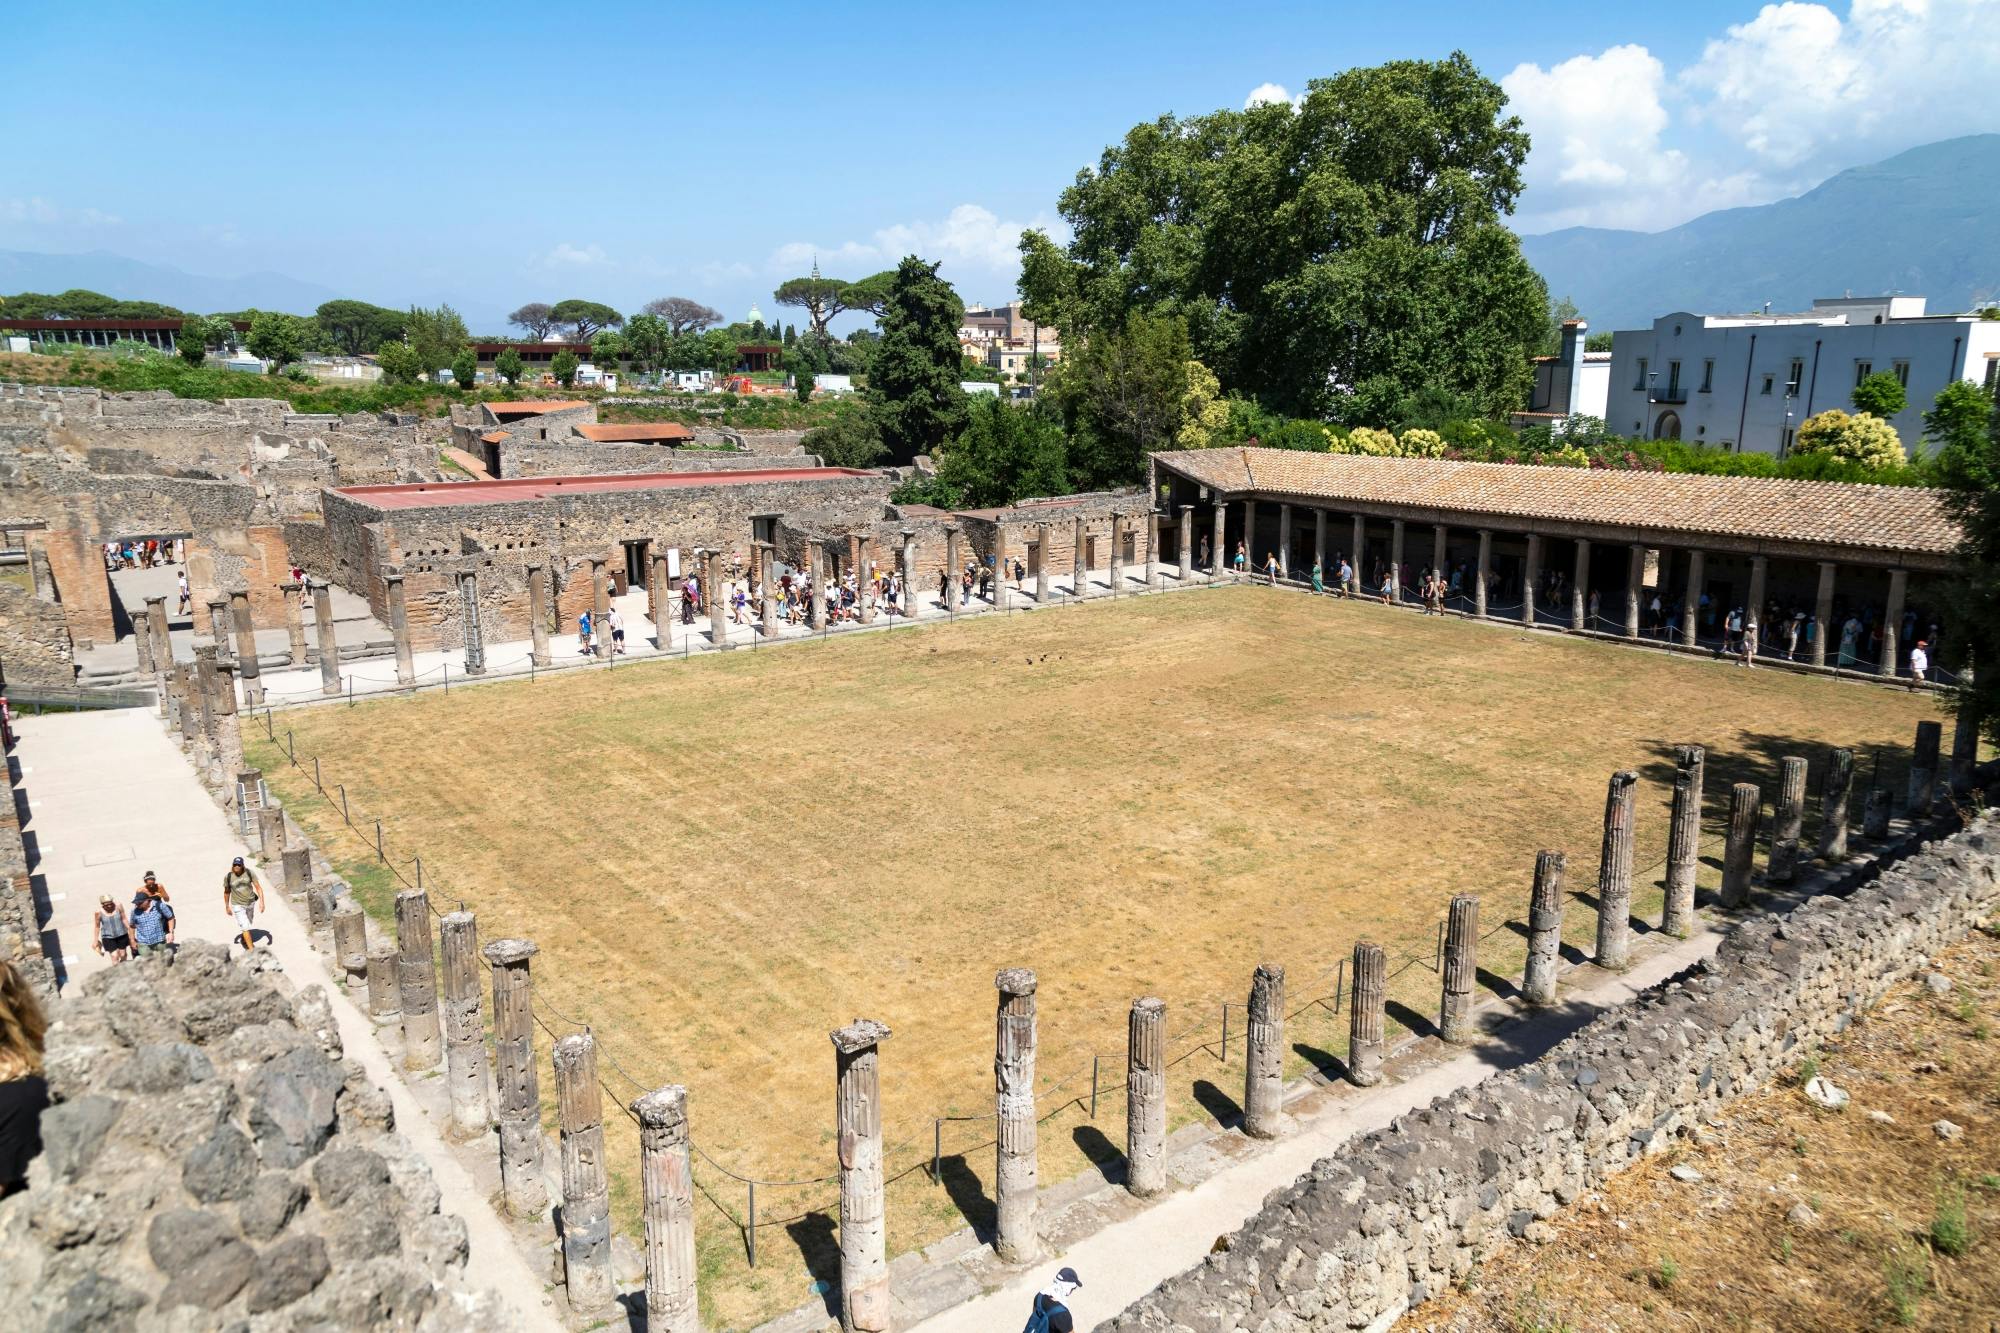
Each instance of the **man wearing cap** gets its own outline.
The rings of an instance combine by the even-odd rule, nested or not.
[[[226,908],[239,929],[241,940],[246,950],[252,947],[250,932],[256,911],[264,907],[264,888],[254,873],[247,868],[243,857],[237,856],[225,876],[223,887]]]
[[[1029,1319],[1023,1333],[1074,1333],[1073,1317],[1066,1304],[1067,1296],[1082,1286],[1074,1268],[1063,1267],[1049,1285],[1036,1295]]]
[[[153,953],[170,950],[174,943],[175,923],[173,909],[162,899],[143,890],[135,894],[129,915],[134,951],[137,956],[143,957]]]

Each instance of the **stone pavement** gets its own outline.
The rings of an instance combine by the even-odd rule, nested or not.
[[[23,829],[32,878],[47,895],[49,914],[43,944],[71,980],[111,965],[91,950],[91,914],[101,892],[128,903],[146,869],[155,870],[173,898],[180,938],[227,941],[235,930],[221,903],[220,879],[233,857],[243,854],[267,884],[267,912],[259,918],[272,937],[270,949],[297,986],[325,980],[324,966],[276,880],[278,871],[260,866],[150,710],[118,710],[17,718],[19,782],[29,805]],[[398,1127],[428,1164],[442,1192],[442,1209],[466,1220],[470,1244],[468,1280],[497,1291],[523,1329],[560,1329],[544,1293],[547,1275],[533,1270],[473,1178],[438,1135],[436,1125],[395,1070],[368,1017],[335,985],[326,986],[347,1053],[392,1100]]]

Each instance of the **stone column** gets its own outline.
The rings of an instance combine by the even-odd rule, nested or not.
[[[996,974],[998,998],[994,1068],[996,1095],[996,1159],[995,1196],[997,1219],[995,1249],[1002,1261],[1019,1264],[1033,1258],[1039,1249],[1035,1228],[1038,1180],[1035,1098],[1036,1028],[1036,978],[1032,969],[1010,968]]]
[[[1350,560],[1356,592],[1367,591],[1369,575],[1364,565],[1366,522],[1364,515],[1354,514],[1351,521],[1351,543]]]
[[[997,611],[1005,609],[1007,596],[1006,577],[1008,561],[1007,536],[1005,527],[996,521],[994,534],[993,561],[992,606]]]
[[[399,686],[411,686],[415,680],[413,654],[408,622],[404,577],[399,570],[385,570],[382,575],[386,589],[386,599],[395,653],[396,679]]]
[[[593,656],[600,660],[609,659],[611,648],[611,640],[608,626],[609,592],[604,572],[606,562],[601,558],[589,558],[588,565],[592,589],[592,622]]]
[[[483,636],[480,620],[477,576],[474,571],[464,570],[457,575],[459,588],[463,643],[463,669],[467,675],[482,675],[485,671]]]
[[[837,1143],[839,1166],[840,1323],[845,1333],[881,1333],[891,1326],[891,1299],[887,1275],[882,1126],[878,1065],[879,1044],[891,1035],[887,1026],[875,1020],[860,1019],[829,1034],[836,1053],[837,1089]]]
[[[139,673],[149,675],[155,673],[151,629],[143,615],[134,619],[134,646],[137,657],[137,669]]]
[[[1392,586],[1392,601],[1400,605],[1404,600],[1401,573],[1404,562],[1405,544],[1405,520],[1395,519],[1392,523],[1392,542],[1390,566],[1390,578]]]
[[[541,564],[532,564],[527,567],[527,581],[531,638],[531,661],[535,666],[545,668],[551,664],[549,621],[550,592],[548,567]]]
[[[1878,674],[1893,677],[1897,674],[1900,651],[1898,640],[1907,587],[1907,572],[1899,569],[1891,572],[1888,598],[1882,629],[1881,655],[1878,665]]]
[[[703,592],[709,608],[711,646],[717,648],[727,647],[727,617],[726,596],[722,576],[723,563],[720,551],[710,550],[702,553],[704,561]]]
[[[345,901],[334,911],[332,921],[335,957],[343,971],[346,988],[352,992],[365,983],[368,965],[368,949],[366,935],[366,917],[362,909],[350,901]]]
[[[1865,798],[1863,829],[1864,835],[1872,840],[1881,841],[1888,837],[1890,822],[1890,794],[1886,788],[1871,787]]]
[[[872,581],[872,564],[871,539],[865,534],[854,538],[855,569],[857,584],[857,604],[860,622],[864,624],[872,623],[875,613],[872,598],[867,594]],[[999,566],[996,558],[996,573]]]
[[[1564,886],[1566,859],[1561,851],[1543,850],[1537,856],[1529,912],[1529,935],[1522,991],[1523,1000],[1532,1006],[1552,1003],[1556,993],[1562,921],[1565,903]]]
[[[1331,582],[1330,571],[1326,571],[1326,552],[1327,510],[1317,507],[1313,510],[1315,527],[1314,538],[1314,560],[1322,568],[1323,582]]]
[[[945,526],[946,544],[946,562],[945,605],[949,612],[963,609],[960,579],[962,574],[961,529],[956,523]],[[1048,548],[1044,540],[1043,555],[1046,564]]]
[[[1214,504],[1213,525],[1211,579],[1221,577],[1228,568],[1229,553],[1226,546],[1226,501],[1218,497]]]
[[[1442,1039],[1451,1044],[1463,1044],[1471,1040],[1473,1000],[1476,978],[1479,899],[1474,895],[1454,895],[1449,908],[1444,952],[1442,995],[1439,1026]]]
[[[562,1193],[561,1223],[563,1263],[567,1302],[573,1312],[582,1313],[608,1307],[617,1295],[611,1264],[611,1240],[601,1092],[597,1076],[594,1038],[588,1030],[563,1036],[554,1043],[552,1057],[559,1114]]]
[[[1446,567],[1448,556],[1448,527],[1444,524],[1433,524],[1433,551],[1432,568],[1435,575],[1443,579],[1449,588],[1449,571]]]
[[[259,858],[266,861],[278,860],[285,848],[286,836],[284,812],[280,807],[265,807],[258,810]]]
[[[1970,792],[1977,761],[1979,730],[1971,699],[1969,695],[1962,697],[1955,718],[1949,768],[1949,790],[1955,796],[1963,796]]]
[[[827,624],[826,614],[827,604],[825,559],[822,542],[810,539],[807,544],[807,573],[811,586],[809,610],[811,627],[822,628]],[[950,605],[949,590],[955,583],[948,586],[947,606]],[[955,545],[955,531],[952,545]]]
[[[1630,906],[1632,887],[1633,831],[1637,773],[1629,770],[1612,774],[1608,789],[1598,882],[1599,911],[1595,963],[1610,970],[1623,970],[1628,962]]]
[[[426,1070],[434,1068],[443,1056],[428,895],[420,890],[398,892],[395,902],[398,953],[397,974],[404,1044],[403,1061],[405,1069]]]
[[[1697,647],[1699,630],[1700,598],[1705,577],[1705,552],[1697,549],[1688,552],[1687,580],[1683,595],[1681,623],[1681,643],[1689,648]]]
[[[207,599],[206,605],[209,613],[210,638],[216,649],[218,663],[232,661],[234,656],[226,598]]]
[[[1178,579],[1184,585],[1190,581],[1193,569],[1193,559],[1196,540],[1192,505],[1181,505],[1180,510],[1181,517],[1178,529]]]
[[[1114,595],[1121,590],[1124,577],[1124,563],[1122,551],[1125,528],[1125,515],[1115,511],[1111,514],[1108,562],[1108,584]]]
[[[1157,509],[1148,512],[1148,522],[1144,565],[1145,573],[1144,583],[1148,589],[1157,590],[1162,586],[1163,575],[1159,567],[1159,555],[1161,544],[1162,516]]]
[[[538,1078],[533,1042],[531,961],[538,947],[525,939],[503,939],[490,942],[481,951],[491,966],[493,997],[493,1024],[498,1108],[502,1194],[507,1211],[516,1218],[539,1215],[548,1203],[543,1167]]]
[[[1641,630],[1641,608],[1646,550],[1645,546],[1635,543],[1629,547],[1628,575],[1626,584],[1624,634],[1627,639],[1639,639]]]
[[[453,1126],[463,1138],[483,1135],[491,1123],[488,1089],[488,1071],[480,1006],[480,985],[476,923],[473,913],[457,911],[445,915],[440,922],[443,986],[443,1026]]]
[[[1247,497],[1243,502],[1243,542],[1246,558],[1246,576],[1253,578],[1261,568],[1256,546],[1257,501]]]
[[[1942,739],[1941,723],[1932,719],[1917,723],[1913,755],[1908,774],[1908,792],[1907,809],[1908,817],[1914,820],[1923,819],[1931,813],[1936,793],[1936,782]]]
[[[685,1087],[670,1084],[635,1100],[630,1109],[639,1121],[645,1253],[645,1291],[648,1333],[699,1333],[693,1184],[690,1159]]]
[[[775,638],[778,633],[778,600],[775,576],[775,547],[769,542],[754,543],[754,554],[758,579],[758,598],[759,632],[764,638]]]
[[[393,945],[384,940],[369,948],[366,957],[368,1010],[371,1018],[384,1019],[394,1017],[400,1012],[400,951]]]
[[[1575,552],[1570,604],[1570,627],[1574,631],[1596,628],[1589,621],[1587,604],[1590,576],[1591,546],[1588,540],[1579,538],[1574,541]]]
[[[1037,526],[1036,548],[1037,552],[1036,591],[1036,606],[1047,606],[1050,599],[1050,525],[1045,521]]]
[[[1522,591],[1523,600],[1519,614],[1523,624],[1532,628],[1535,623],[1535,603],[1536,587],[1540,574],[1541,539],[1538,534],[1531,533],[1526,535],[1526,545]]]
[[[1279,535],[1277,553],[1278,565],[1280,577],[1290,578],[1289,558],[1291,542],[1292,506],[1288,503],[1279,503]]]
[[[1675,748],[1675,770],[1666,874],[1662,931],[1678,938],[1687,938],[1693,927],[1706,751],[1700,746],[1682,745]]]
[[[1751,573],[1745,619],[1746,629],[1753,626],[1758,628],[1758,648],[1760,653],[1768,652],[1768,646],[1763,641],[1761,622],[1761,612],[1765,597],[1768,567],[1768,558],[1757,554],[1751,558]]]
[[[1247,1005],[1247,1036],[1243,1114],[1243,1131],[1252,1138],[1269,1139],[1279,1136],[1283,1104],[1283,1068],[1285,1011],[1285,975],[1283,966],[1266,962],[1255,968]]]
[[[1352,966],[1352,988],[1350,996],[1350,1052],[1348,1062],[1348,1077],[1356,1086],[1369,1087],[1381,1082],[1385,1043],[1386,958],[1381,946],[1365,940],[1354,945]]]
[[[235,659],[243,690],[243,701],[247,706],[256,707],[264,701],[265,691],[261,681],[261,669],[255,639],[255,629],[247,589],[237,589],[229,593],[229,613],[235,636]]]
[[[1740,908],[1749,902],[1756,840],[1760,819],[1761,792],[1754,784],[1739,783],[1733,785],[1721,888],[1718,900],[1724,908]]]
[[[1072,583],[1072,596],[1081,598],[1088,595],[1088,582],[1087,575],[1089,560],[1088,527],[1087,520],[1080,514],[1076,521],[1074,539],[1075,544]],[[1218,502],[1217,517],[1218,542],[1223,531],[1223,506]]]
[[[1847,834],[1855,752],[1846,748],[1835,748],[1823,775],[1821,819],[1819,834],[1819,857],[1829,862],[1839,862],[1847,857]]]
[[[1127,1189],[1136,1197],[1149,1198],[1166,1189],[1164,1149],[1166,1118],[1165,1078],[1166,1056],[1166,1004],[1161,998],[1145,997],[1133,1001],[1128,1019],[1127,1126]]]
[[[304,584],[289,581],[279,585],[283,596],[284,611],[288,635],[290,664],[294,667],[302,666],[308,661],[304,631],[302,603]]]
[[[656,544],[653,549],[649,565],[649,578],[657,649],[663,653],[670,650],[673,615],[668,559],[664,548]]]
[[[1474,578],[1475,615],[1484,619],[1488,614],[1488,592],[1490,581],[1492,534],[1490,529],[1479,529],[1478,534],[1478,549],[1477,566]]]
[[[332,588],[330,583],[321,582],[314,587],[314,599],[316,642],[315,647],[319,662],[323,696],[338,695],[341,690],[337,636],[334,626]]]
[[[1781,759],[1780,787],[1775,810],[1773,840],[1767,864],[1767,882],[1781,884],[1793,882],[1800,850],[1807,778],[1807,760],[1798,756],[1786,756]]]
[[[307,846],[285,847],[280,854],[284,890],[289,898],[296,901],[304,899],[310,890],[312,877],[310,868],[311,848]]]
[[[1829,634],[1832,630],[1833,604],[1837,562],[1823,561],[1818,564],[1818,584],[1815,605],[1814,631],[1810,648],[1810,663],[1818,668],[1826,664],[1826,647]]]
[[[153,669],[156,675],[164,676],[172,671],[174,660],[164,596],[146,598],[146,623]]]

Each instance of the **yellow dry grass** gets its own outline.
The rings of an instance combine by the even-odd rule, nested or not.
[[[1391,949],[1393,1018],[1418,1029],[1437,1006],[1433,935],[1454,892],[1484,895],[1482,968],[1518,975],[1528,883],[1537,848],[1566,848],[1573,894],[1593,890],[1606,777],[1623,766],[1642,772],[1634,915],[1657,920],[1673,744],[1706,744],[1712,833],[1734,780],[1759,780],[1774,795],[1777,757],[1843,744],[1885,753],[1884,780],[1899,781],[1916,720],[1936,714],[1927,698],[1244,587],[941,627],[288,715],[301,759],[313,754],[403,853],[422,852],[429,882],[478,913],[482,935],[534,938],[538,992],[557,1010],[591,1023],[603,1046],[640,1083],[686,1083],[696,1143],[730,1170],[767,1179],[819,1178],[833,1170],[831,1028],[868,1015],[895,1030],[882,1059],[893,1251],[990,1219],[993,972],[1017,964],[1039,971],[1044,1183],[1114,1158],[1123,1136],[1121,1093],[1086,1115],[1092,1053],[1118,1085],[1130,999],[1164,996],[1175,1043],[1174,1123],[1231,1113],[1242,1082],[1239,1042],[1220,1062],[1221,1002],[1240,1003],[1259,960],[1290,969],[1289,1074],[1338,1068],[1347,1018],[1332,1011],[1337,964],[1363,936]],[[811,1298],[810,1281],[831,1277],[831,1185],[761,1189],[760,1268],[743,1262],[744,1189],[700,1160],[705,1308],[713,1325],[743,1325]],[[364,881],[368,849],[267,746],[255,754],[294,809]],[[611,1157],[628,1221],[636,1159],[628,1124],[615,1119]],[[935,1116],[972,1117],[944,1127],[944,1189],[927,1178]],[[1587,942],[1593,918],[1579,907],[1567,935]],[[622,1101],[639,1090],[606,1066]]]

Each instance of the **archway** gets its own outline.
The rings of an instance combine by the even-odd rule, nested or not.
[[[1657,420],[1653,435],[1654,440],[1678,440],[1681,436],[1681,424],[1677,413],[1671,410],[1662,413]]]

